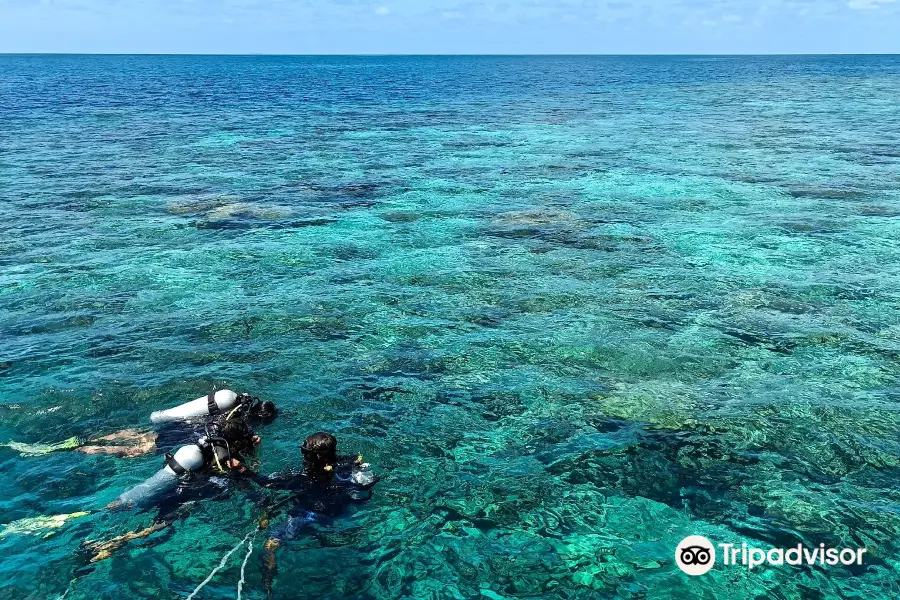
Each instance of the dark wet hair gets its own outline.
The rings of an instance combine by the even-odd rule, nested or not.
[[[253,447],[252,439],[255,434],[248,424],[242,419],[228,419],[221,423],[218,429],[218,435],[227,441],[232,451],[244,451]]]
[[[252,405],[249,411],[249,417],[264,422],[269,422],[275,419],[278,413],[276,406],[272,401],[262,401]]]
[[[333,435],[323,432],[318,432],[307,437],[301,447],[305,467],[310,470],[316,473],[322,473],[326,471],[326,467],[330,465],[334,465],[337,459],[337,440]]]

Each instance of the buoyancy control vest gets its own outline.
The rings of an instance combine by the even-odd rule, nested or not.
[[[184,480],[207,467],[213,467],[220,471],[224,472],[231,455],[227,442],[220,438],[203,437],[193,444],[182,446],[173,454],[165,454],[164,466],[151,477],[120,495],[119,501],[126,506],[151,504],[161,495],[173,491]]]

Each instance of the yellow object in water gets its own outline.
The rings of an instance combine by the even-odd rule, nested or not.
[[[8,447],[18,452],[24,457],[43,455],[59,451],[72,450],[80,446],[78,437],[72,437],[59,442],[51,444],[28,444],[15,441],[11,441],[0,445]]]
[[[41,516],[21,519],[7,524],[0,531],[0,539],[9,535],[34,535],[44,537],[48,537],[53,535],[53,529],[57,529],[63,526],[67,521],[83,517],[91,513],[82,511],[73,513],[48,516]]]

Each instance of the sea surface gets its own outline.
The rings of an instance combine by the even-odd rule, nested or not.
[[[371,500],[281,549],[273,597],[332,599],[894,599],[900,590],[900,57],[249,57],[0,55],[0,443],[46,444],[149,426],[149,413],[204,395],[216,384],[272,399],[283,409],[277,422],[261,430],[260,470],[268,473],[300,464],[300,440],[319,429],[336,433],[341,451],[361,454],[383,478]],[[160,454],[128,459],[63,451],[34,456],[0,446],[0,524],[0,566],[0,599],[185,599],[256,525],[260,507],[242,490],[199,505],[169,530],[130,544],[78,579],[79,544],[147,525],[154,513],[106,512],[103,506],[162,466]],[[673,562],[677,542],[690,535],[763,547],[867,547],[861,567],[717,567],[704,576],[688,577]],[[247,545],[238,548],[195,599],[264,598],[258,532],[238,591]],[[81,511],[92,513],[48,529],[22,519]]]

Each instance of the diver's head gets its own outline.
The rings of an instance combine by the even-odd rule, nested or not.
[[[246,452],[250,450],[259,443],[259,438],[243,419],[228,419],[223,422],[219,428],[218,435],[227,442],[231,451],[237,453]]]
[[[250,418],[264,423],[268,423],[274,420],[277,416],[277,409],[275,405],[272,401],[264,401],[260,402],[257,402],[250,407],[249,414]]]
[[[304,468],[309,472],[313,474],[326,474],[332,469],[337,459],[337,455],[336,451],[337,443],[336,439],[333,435],[323,432],[318,432],[307,437],[301,447],[304,463]]]

